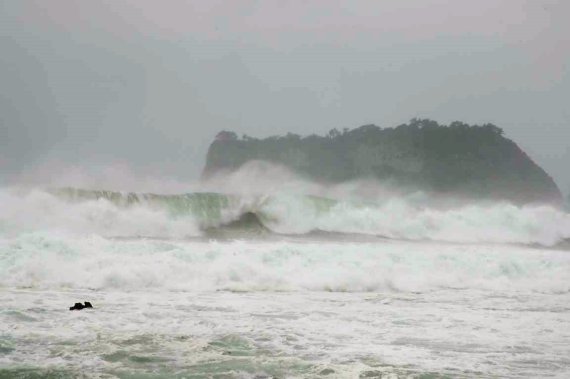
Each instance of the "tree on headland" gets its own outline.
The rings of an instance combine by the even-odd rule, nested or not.
[[[328,132],[327,137],[333,139],[338,137],[342,134],[335,128],[333,129],[332,129]]]

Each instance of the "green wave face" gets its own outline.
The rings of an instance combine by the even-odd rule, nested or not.
[[[193,216],[202,224],[208,226],[213,225],[222,221],[223,211],[229,209],[238,203],[238,198],[228,195],[216,193],[194,193],[171,195],[163,195],[148,193],[120,192],[101,190],[89,190],[74,188],[63,188],[59,189],[49,190],[50,193],[64,200],[76,202],[98,200],[105,200],[119,207],[148,206],[156,207],[165,209],[171,216],[176,217]]]
[[[299,194],[241,195],[202,192],[173,195],[163,195],[147,193],[130,193],[64,188],[47,191],[50,197],[79,206],[42,216],[49,227],[53,224],[52,217],[64,229],[98,230],[110,235],[128,236],[211,235],[221,231],[229,237],[239,238],[261,233],[273,233],[291,235],[301,235],[313,232],[322,232],[342,234],[358,234],[408,240],[427,240],[466,243],[510,243],[552,246],[570,238],[570,215],[555,208],[544,206],[519,206],[507,203],[479,204],[465,204],[452,208],[439,208],[431,206],[428,201],[405,198],[389,198],[373,202],[338,200],[316,196]],[[35,203],[30,200],[30,209],[20,212],[34,215]],[[36,220],[29,220],[32,226],[37,224]],[[39,199],[39,204],[50,199]],[[63,204],[54,204],[55,209]]]
[[[75,188],[60,188],[48,190],[50,194],[66,201],[77,202],[103,200],[107,201],[118,207],[124,207],[147,206],[166,210],[170,216],[176,218],[190,216],[197,220],[203,229],[209,229],[228,224],[235,226],[237,221],[241,221],[241,225],[255,225],[260,224],[266,227],[277,224],[281,221],[279,216],[269,210],[273,207],[281,205],[287,214],[287,208],[296,208],[305,209],[313,217],[330,211],[338,202],[331,199],[309,195],[284,196],[286,197],[260,195],[254,196],[241,196],[207,192],[201,192],[171,195],[166,195],[147,193],[123,192],[100,190],[90,190]],[[259,222],[251,222],[252,213],[258,218]],[[246,215],[248,220],[241,220]]]

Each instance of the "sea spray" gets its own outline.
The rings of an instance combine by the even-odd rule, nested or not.
[[[48,231],[78,235],[88,235],[92,234],[108,237],[137,237],[180,238],[199,235],[200,231],[195,218],[190,215],[186,217],[175,217],[165,208],[149,202],[116,202],[103,198],[93,198],[75,201],[44,191],[35,190],[19,195],[9,191],[0,191],[0,234],[9,235],[15,235],[25,232]]]
[[[467,203],[449,207],[434,206],[422,197],[391,197],[381,201],[347,200],[326,198],[312,195],[278,193],[269,195],[261,194],[232,195],[216,193],[194,193],[174,195],[127,193],[73,189],[48,190],[35,190],[22,195],[0,190],[0,233],[15,233],[47,230],[77,234],[95,234],[107,237],[187,238],[204,235],[206,230],[222,228],[246,215],[254,215],[267,230],[284,235],[302,235],[317,231],[344,234],[349,233],[408,240],[426,240],[465,243],[510,243],[552,246],[570,238],[570,214],[547,205],[533,205],[519,206],[507,203]]]
[[[516,206],[506,203],[498,203],[490,205],[467,205],[457,208],[441,210],[436,208],[420,207],[399,199],[392,199],[380,205],[339,202],[325,211],[313,209],[299,204],[293,204],[288,200],[284,206],[283,199],[277,198],[272,200],[263,211],[280,222],[271,224],[273,229],[282,233],[305,233],[315,230],[343,233],[354,233],[381,236],[396,239],[441,241],[474,243],[481,242],[535,244],[552,246],[570,237],[570,215],[548,206]]]

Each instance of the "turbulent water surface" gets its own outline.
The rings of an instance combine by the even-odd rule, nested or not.
[[[343,200],[307,195],[228,195],[212,193],[161,195],[61,189],[29,192],[0,191],[0,378],[72,378],[80,376],[110,378],[471,378],[570,377],[570,255],[565,241],[570,237],[570,215],[547,206],[515,206],[508,204],[486,204],[428,208],[421,196],[372,201]],[[79,301],[92,301],[95,309],[70,312],[68,307]]]

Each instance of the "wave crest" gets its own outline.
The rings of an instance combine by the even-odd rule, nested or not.
[[[371,235],[406,240],[424,240],[472,243],[513,243],[552,246],[570,238],[570,215],[553,207],[541,205],[516,206],[508,203],[470,204],[446,208],[431,206],[423,196],[392,197],[380,202],[338,200],[310,195],[288,194],[260,195],[230,195],[215,193],[193,193],[178,195],[159,195],[73,189],[62,189],[49,191],[34,191],[21,195],[4,191],[0,192],[0,233],[51,230],[63,232],[101,235],[107,237],[137,237],[182,238],[209,235],[219,230],[233,231],[232,236],[237,237],[255,232],[302,235],[317,231]]]

